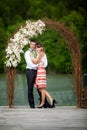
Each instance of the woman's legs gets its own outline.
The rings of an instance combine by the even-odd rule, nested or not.
[[[46,97],[45,95],[45,97],[44,108],[50,108],[51,106]],[[39,89],[37,89],[40,99],[40,103],[39,103],[40,105],[42,100],[41,91],[40,93]]]
[[[54,100],[56,99],[53,99],[49,93],[45,90],[45,96],[49,99],[51,104],[51,108],[54,108],[55,107],[55,103],[58,103]]]
[[[53,99],[49,93],[45,90],[45,95],[49,100],[52,106],[53,102]]]
[[[45,102],[45,98],[46,96],[49,100],[51,105],[53,104],[53,99],[49,93],[43,88],[44,89],[39,89],[40,93],[41,91],[41,96],[42,98],[40,106],[42,106]]]
[[[45,90],[46,89],[42,88],[38,90],[41,92],[41,100],[42,98],[40,105],[40,106],[44,105],[45,101],[45,96],[46,98],[45,94]]]

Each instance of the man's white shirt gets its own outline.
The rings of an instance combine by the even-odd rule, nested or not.
[[[29,50],[27,50],[24,55],[24,56],[26,63],[26,69],[32,69],[37,70],[38,64],[36,64],[32,63],[32,61],[29,54],[30,54],[31,51]],[[45,54],[41,61],[44,63],[44,67],[46,68],[48,64],[48,63],[47,59],[46,54]]]

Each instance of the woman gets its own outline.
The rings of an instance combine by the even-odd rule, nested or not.
[[[46,90],[45,87],[46,89],[46,71],[44,66],[44,62],[43,61],[45,60],[43,60],[45,56],[44,49],[42,44],[37,44],[36,47],[37,54],[37,58],[34,58],[34,55],[31,53],[30,55],[31,59],[34,64],[38,64],[37,74],[36,79],[35,85],[39,90],[41,93],[42,100],[41,101],[40,105],[37,107],[40,108],[44,107],[45,99],[46,96],[49,100],[51,105],[51,108],[55,107],[55,104],[56,102]]]

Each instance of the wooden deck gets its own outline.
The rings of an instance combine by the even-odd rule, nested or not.
[[[58,106],[54,108],[40,109],[31,109],[27,106],[14,106],[16,107],[11,109],[7,107],[9,106],[0,106],[0,130],[87,130],[87,109],[78,109],[75,107],[74,106],[70,107],[62,107]]]

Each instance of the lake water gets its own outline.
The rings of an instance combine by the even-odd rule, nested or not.
[[[50,94],[51,94],[54,99],[56,99],[58,107],[59,106],[75,106],[76,104],[76,95],[75,90],[73,85],[72,76],[70,75],[66,75],[58,74],[60,75],[49,74],[51,75],[47,75],[47,89]],[[14,104],[17,105],[28,105],[27,94],[27,86],[26,75],[24,74],[17,74],[15,79],[15,83],[14,100]],[[4,74],[0,74],[0,106],[3,105],[4,105],[4,106],[8,104],[7,95],[6,79],[6,75]],[[38,99],[39,98],[38,95],[36,88],[34,88],[34,93],[35,103],[37,106],[39,102]]]

